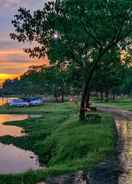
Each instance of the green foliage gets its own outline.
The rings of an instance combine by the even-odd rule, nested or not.
[[[94,102],[94,103],[99,105],[102,106],[110,107],[123,109],[126,110],[132,111],[132,99],[127,97],[125,97],[123,98],[117,99],[113,101],[114,100],[109,100],[108,102],[104,102],[97,100],[92,101]]]
[[[70,67],[67,63],[63,63],[63,65],[57,66],[53,66],[47,67],[43,66],[35,67],[30,67],[28,71],[21,76],[20,79],[6,80],[3,85],[3,89],[2,87],[1,92],[3,95],[18,95],[22,96],[43,95],[50,95],[54,96],[57,102],[61,101],[62,103],[64,100],[64,96],[71,94],[78,94],[81,88],[82,77],[79,69],[77,69],[70,65]]]
[[[120,87],[126,79],[126,74],[128,70],[128,64],[127,62],[123,63],[122,62],[120,57],[120,53],[119,49],[115,48],[108,52],[103,56],[101,62],[100,60],[100,64],[96,69],[95,74],[93,78],[92,84],[93,90],[104,93],[119,94],[120,94]],[[107,64],[107,65],[105,64],[106,62]]]
[[[57,175],[84,169],[86,168],[89,169],[94,168],[96,164],[104,159],[110,155],[113,156],[115,143],[114,128],[114,124],[111,116],[102,114],[100,114],[103,120],[99,123],[94,124],[87,122],[83,122],[83,123],[79,121],[76,112],[77,110],[75,105],[70,103],[65,103],[63,104],[48,104],[44,106],[39,107],[25,108],[11,108],[3,107],[0,111],[2,113],[6,113],[6,111],[12,113],[26,113],[28,112],[32,114],[36,113],[37,114],[41,112],[43,117],[36,119],[25,120],[18,125],[25,129],[28,136],[20,138],[14,138],[8,137],[0,138],[1,141],[5,143],[12,143],[22,148],[32,150],[39,155],[41,162],[46,164],[47,169],[43,169],[39,171],[31,172],[24,174],[9,176],[4,176],[0,175],[0,183],[5,182],[4,184],[19,184],[21,180],[25,184],[27,184],[27,177],[31,184],[35,184],[39,181],[45,180],[48,176]],[[13,122],[12,125],[17,125],[17,122]]]
[[[33,57],[41,57],[47,54],[50,60],[50,63],[60,64],[67,61],[76,68],[78,68],[81,74],[82,84],[83,89],[82,96],[80,111],[80,118],[83,119],[85,118],[85,106],[87,99],[87,95],[91,89],[91,83],[97,67],[102,64],[102,59],[108,52],[114,48],[124,48],[131,42],[132,34],[132,0],[88,0],[64,0],[60,1],[50,1],[45,4],[43,9],[35,11],[32,13],[25,9],[21,8],[18,10],[18,14],[14,16],[14,20],[12,22],[15,29],[15,33],[11,34],[11,38],[18,41],[22,42],[29,41],[33,42],[33,41],[37,42],[39,46],[32,49],[25,50]],[[103,71],[105,75],[109,69],[106,67],[114,62],[106,60],[103,64],[105,67],[103,67],[105,71]],[[115,81],[118,83],[120,79],[118,81],[117,76],[114,78],[110,78],[112,85],[115,85]]]
[[[38,94],[36,95],[43,94],[44,92],[44,88],[43,75],[41,73],[42,68],[43,70],[43,66],[39,67],[37,67],[31,66],[28,71],[23,74],[20,78],[20,79],[7,80],[4,82],[2,91],[3,95],[18,95],[23,96],[23,95],[27,96]]]
[[[71,60],[77,64],[77,65],[82,66],[86,69],[88,69],[87,65],[88,63],[84,61],[89,59],[88,54],[90,50],[96,49],[97,51],[102,50],[101,55],[105,54],[109,49],[115,46],[123,41],[123,44],[125,44],[125,39],[131,36],[132,17],[131,14],[132,2],[129,0],[124,1],[122,0],[108,0],[88,0],[90,1],[82,0],[84,1],[76,0],[67,0],[63,1],[50,2],[46,3],[43,9],[34,11],[32,15],[30,11],[20,8],[17,15],[14,16],[13,24],[15,29],[15,33],[11,34],[11,38],[16,39],[19,41],[37,41],[40,46],[36,48],[27,50],[31,56],[35,56],[40,57],[46,54],[51,58],[50,62],[62,62],[66,60]],[[58,38],[54,38],[54,34],[58,34]]]

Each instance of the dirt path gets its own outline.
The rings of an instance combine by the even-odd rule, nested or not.
[[[115,121],[118,133],[118,138],[119,136],[117,148],[118,152],[118,159],[116,160],[112,160],[114,159],[107,160],[98,165],[97,168],[92,171],[89,176],[90,176],[90,184],[132,184],[132,112],[127,111],[114,108],[100,107],[98,107],[97,110],[103,112],[107,112],[112,113],[113,117]],[[51,178],[51,181],[48,181],[47,184],[65,184],[63,183],[69,184],[73,183],[77,184],[77,183],[81,184],[84,182],[80,182],[80,180],[77,181],[79,182],[71,182],[72,178],[77,179],[79,179],[78,175],[65,175],[67,176],[63,176],[55,178]]]
[[[112,113],[114,120],[115,120],[118,133],[118,138],[119,136],[117,148],[118,150],[119,165],[120,175],[119,174],[118,184],[132,184],[132,112],[119,109],[113,108],[111,108],[99,107],[98,110],[104,112],[108,112]]]

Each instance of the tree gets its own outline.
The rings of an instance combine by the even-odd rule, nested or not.
[[[65,72],[64,68],[55,66],[45,67],[41,66],[33,67],[34,66],[30,67],[28,71],[23,74],[20,78],[21,79],[10,80],[6,80],[3,85],[3,92],[8,95],[20,95],[22,94],[28,96],[37,95],[39,94],[52,95],[54,96],[57,103],[60,102],[64,102],[64,95],[68,95],[70,92],[71,86],[73,86],[71,82],[69,81],[71,81],[69,73],[70,72],[71,74],[71,70],[69,71],[68,68]]]
[[[53,67],[50,67],[46,69],[44,69],[41,73],[41,74],[43,77],[43,79],[45,91],[46,92],[49,94],[53,94],[55,98],[57,103],[61,101],[63,104],[64,100],[64,95],[67,94],[68,94],[69,90],[69,84],[67,82],[67,72],[62,70],[61,68],[56,66],[51,66]],[[60,98],[61,96],[61,100]]]
[[[46,53],[51,58],[54,63],[63,62],[67,60],[71,62],[80,67],[83,74],[83,85],[82,98],[80,108],[80,118],[82,121],[85,117],[85,108],[93,76],[103,56],[111,49],[119,45],[124,47],[128,43],[126,42],[131,40],[132,32],[132,0],[88,0],[62,0],[64,1],[49,2],[45,4],[44,9],[36,11],[33,14],[28,10],[20,8],[17,14],[12,22],[15,28],[15,34],[11,34],[11,37],[20,41],[34,41],[38,43],[38,46],[32,49],[25,50],[32,56],[43,57]]]
[[[127,71],[128,67],[128,64],[126,60],[126,62],[122,62],[121,59],[120,50],[116,48],[115,48],[111,50],[103,56],[101,62],[100,60],[100,64],[97,68],[95,74],[93,78],[93,85],[92,83],[93,90],[100,92],[101,96],[102,99],[104,95],[103,94],[105,93],[106,100],[108,100],[109,94],[110,93],[113,97],[114,100],[115,94],[119,92],[119,90],[116,90],[121,86],[124,79],[125,79],[125,75]],[[106,62],[107,64],[107,65],[105,64]]]
[[[38,94],[43,94],[44,92],[44,85],[42,85],[43,76],[41,75],[41,71],[43,68],[43,66],[36,67],[32,66],[34,67],[30,67],[28,71],[23,74],[20,78],[21,79],[6,80],[3,85],[3,89],[2,90],[4,94],[9,95],[19,95],[30,96]]]

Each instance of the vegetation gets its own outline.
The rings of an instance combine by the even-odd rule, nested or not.
[[[109,107],[122,109],[132,111],[132,99],[130,98],[122,97],[124,98],[117,99],[113,101],[114,100],[109,100],[106,102],[107,101],[97,100],[97,98],[93,100],[93,103],[100,106]]]
[[[108,0],[110,1],[104,0],[91,0],[87,1],[73,0],[66,0],[62,1],[56,0],[58,1],[50,1],[44,5],[44,7],[42,10],[38,10],[32,13],[30,11],[23,8],[20,8],[12,23],[15,29],[15,33],[11,33],[11,38],[20,42],[24,42],[28,41],[32,42],[36,41],[38,46],[34,48],[30,48],[25,50],[30,56],[35,57],[43,57],[46,53],[50,59],[50,63],[59,66],[66,61],[75,68],[79,67],[82,77],[82,96],[80,108],[80,119],[83,120],[85,119],[85,112],[87,108],[87,103],[91,89],[92,80],[98,66],[102,65],[102,60],[111,50],[116,49],[120,50],[125,49],[129,46],[132,36],[131,32],[132,22],[132,1],[130,0]],[[107,66],[107,61],[106,59],[104,65]]]
[[[81,89],[81,74],[77,76],[79,70],[75,69],[67,68],[65,71],[65,66],[61,66],[61,69],[56,66],[51,66],[47,67],[43,66],[38,66],[40,67],[30,67],[28,71],[24,73],[25,74],[20,77],[20,79],[6,80],[3,85],[3,87],[0,91],[2,96],[8,96],[12,95],[21,96],[43,95],[48,96],[53,96],[56,102],[64,102],[64,97],[70,95],[77,95],[80,93]]]
[[[132,72],[131,62],[132,62],[131,52],[132,28],[132,0],[127,0],[58,0],[45,3],[43,9],[32,12],[23,8],[19,9],[12,22],[15,30],[10,34],[11,38],[20,42],[24,42],[36,43],[37,47],[33,47],[31,43],[31,47],[24,50],[31,57],[41,58],[47,55],[49,59],[49,66],[30,67],[26,73],[18,79],[5,81],[3,87],[0,91],[2,95],[26,95],[30,96],[38,94],[53,95],[57,102],[64,102],[64,96],[75,95],[81,96],[81,103],[68,103],[55,104],[50,103],[39,107],[32,107],[18,108],[6,106],[0,108],[0,113],[42,114],[42,118],[25,120],[18,124],[24,128],[28,136],[16,138],[7,136],[0,138],[0,141],[6,144],[13,144],[22,148],[34,151],[39,157],[42,164],[47,167],[37,171],[31,171],[23,174],[11,175],[0,175],[0,184],[35,184],[40,181],[46,180],[47,177],[80,170],[86,171],[92,169],[101,161],[105,159],[109,156],[114,156],[115,144],[116,139],[114,133],[115,129],[112,117],[108,114],[93,112],[88,113],[87,111],[90,106],[89,100],[91,94],[100,94],[102,100],[106,99],[108,101],[110,95],[114,101],[117,95],[132,94],[132,82],[131,78]],[[124,107],[130,110],[130,102],[125,100],[113,103],[109,102],[109,106],[120,107]],[[12,122],[11,125],[18,125],[17,122]],[[79,105],[81,111],[78,113]],[[121,54],[124,50],[125,55]]]
[[[12,143],[22,148],[32,150],[39,155],[41,163],[42,163],[48,167],[39,171],[29,172],[25,174],[9,175],[0,175],[0,184],[21,184],[19,183],[28,184],[36,184],[36,182],[45,180],[49,176],[53,176],[79,170],[89,170],[96,166],[97,163],[103,160],[109,156],[109,155],[114,156],[115,139],[114,130],[114,124],[112,119],[109,114],[97,114],[102,117],[100,122],[96,120],[91,122],[85,120],[83,124],[78,120],[77,113],[77,105],[70,103],[66,103],[62,104],[49,104],[39,107],[13,108],[7,107],[3,107],[0,111],[2,113],[10,112],[11,113],[21,113],[42,114],[42,117],[38,119],[31,119],[22,121],[21,124],[19,121],[19,126],[23,127],[28,135],[29,136],[19,138],[5,137],[1,138],[0,141],[7,143]],[[18,122],[12,122],[11,125],[18,125]]]

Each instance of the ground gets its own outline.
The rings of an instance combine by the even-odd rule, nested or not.
[[[92,103],[97,104],[95,105],[109,107],[118,108],[126,110],[132,111],[132,98],[122,98],[114,100],[110,100],[106,102],[107,101],[101,101],[94,98],[92,101]]]
[[[55,104],[50,103],[39,107],[14,108],[10,107],[0,107],[0,113],[40,114],[43,116],[38,119],[31,119],[22,121],[21,123],[13,122],[11,124],[23,127],[28,135],[27,137],[17,138],[7,137],[1,138],[0,142],[1,141],[5,143],[12,143],[22,148],[34,151],[40,158],[41,163],[47,167],[47,169],[43,169],[39,171],[29,172],[24,174],[12,175],[0,175],[0,184],[21,184],[19,183],[28,184],[35,184],[40,181],[44,181],[48,176],[57,175],[72,172],[79,170],[88,170],[96,166],[96,164],[103,160],[110,155],[110,156],[114,156],[115,141],[115,136],[114,131],[115,129],[113,120],[111,115],[102,113],[94,113],[101,116],[101,121],[88,121],[80,122],[78,119],[78,105],[73,103]]]

